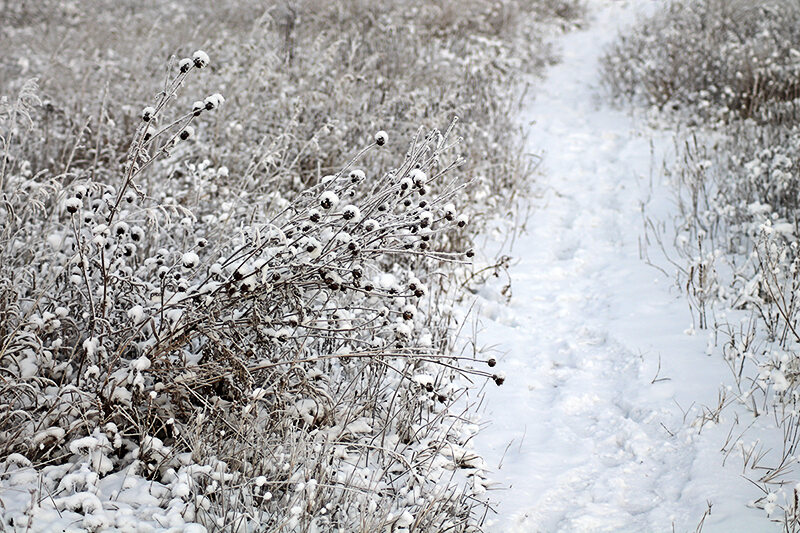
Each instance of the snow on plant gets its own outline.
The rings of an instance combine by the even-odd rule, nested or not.
[[[467,217],[455,209],[468,182],[450,176],[464,164],[451,131],[418,132],[400,165],[380,174],[368,174],[356,167],[389,140],[383,132],[343,168],[295,194],[261,190],[243,200],[235,191],[205,187],[228,175],[206,161],[183,165],[177,154],[183,135],[201,114],[219,107],[219,97],[167,119],[174,96],[194,70],[208,65],[208,56],[198,52],[191,63],[181,61],[165,92],[144,109],[117,184],[82,177],[65,185],[56,179],[27,189],[21,176],[9,175],[11,206],[37,197],[37,209],[5,212],[0,283],[3,385],[0,457],[63,466],[39,495],[41,508],[79,515],[84,527],[97,530],[113,526],[100,498],[110,497],[101,480],[117,474],[160,482],[170,510],[180,510],[180,518],[164,515],[169,522],[196,521],[210,528],[246,527],[306,529],[403,528],[467,530],[478,522],[472,490],[452,479],[452,470],[477,468],[481,462],[463,451],[475,429],[447,408],[466,394],[468,377],[492,377],[477,361],[452,353],[451,317],[443,303],[458,295],[440,269],[466,262],[465,250],[454,250],[452,237],[463,230]],[[34,245],[43,232],[57,249],[40,249]],[[173,177],[156,182],[150,175],[163,173]]]
[[[687,106],[695,116],[724,121],[738,117],[768,118],[793,113],[791,102],[800,96],[800,54],[798,47],[800,36],[797,25],[800,13],[795,3],[770,0],[744,1],[709,0],[682,0],[673,2],[651,16],[640,20],[636,30],[621,36],[609,50],[603,61],[605,83],[614,95],[622,97],[640,97],[648,103],[662,108],[666,106]]]
[[[471,437],[469,379],[491,377],[481,362],[452,353],[452,304],[462,285],[453,280],[469,271],[472,232],[528,186],[531,170],[511,122],[512,75],[523,63],[535,67],[549,57],[539,22],[577,15],[574,2],[421,2],[412,6],[384,1],[268,4],[254,18],[251,4],[152,2],[131,14],[124,6],[44,2],[35,13],[27,3],[9,5],[0,42],[6,53],[0,92],[20,97],[0,100],[0,343],[2,423],[0,485],[35,491],[0,491],[7,522],[27,528],[33,518],[90,529],[131,528],[142,522],[175,528],[193,521],[215,531],[262,525],[264,529],[313,530],[467,530],[481,521],[476,494],[484,489],[478,462],[467,455]],[[418,124],[445,124],[460,115],[462,142],[451,131],[418,133]],[[182,52],[162,84],[160,58],[178,46]],[[179,43],[209,35],[206,52],[187,49]],[[56,63],[48,46],[54,34],[62,44]],[[59,485],[72,473],[85,481]]]

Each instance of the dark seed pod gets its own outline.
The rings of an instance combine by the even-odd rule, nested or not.
[[[496,360],[495,358],[491,358],[487,360],[487,363],[489,367],[493,367],[496,366]]]

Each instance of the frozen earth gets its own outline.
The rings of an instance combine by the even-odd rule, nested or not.
[[[695,332],[688,306],[670,276],[640,259],[644,203],[649,216],[666,220],[675,206],[659,172],[661,162],[669,159],[674,137],[670,131],[649,129],[643,120],[602,103],[598,97],[598,63],[604,47],[621,27],[632,22],[637,11],[654,8],[654,1],[591,0],[587,26],[562,37],[561,62],[550,69],[522,113],[530,128],[529,150],[544,154],[540,196],[532,200],[532,216],[512,252],[519,262],[511,268],[513,295],[509,304],[479,297],[479,341],[498,350],[498,367],[507,374],[504,386],[487,388],[483,418],[486,424],[474,445],[487,461],[496,490],[491,496],[498,502],[488,532],[585,531],[694,531],[702,523],[702,532],[772,531],[763,511],[748,504],[763,494],[742,476],[741,459],[728,458],[724,467],[721,449],[731,428],[730,413],[700,429],[697,419],[704,406],[713,406],[730,373],[720,357],[706,355],[707,332]]]

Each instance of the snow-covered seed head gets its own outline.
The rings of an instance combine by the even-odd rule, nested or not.
[[[385,145],[388,140],[388,135],[385,131],[381,130],[382,131],[378,131],[375,135],[375,143],[379,146],[381,146]]]
[[[192,112],[194,116],[199,116],[205,108],[205,103],[202,101],[195,101],[192,105]]]
[[[316,209],[311,209],[309,212],[309,218],[312,222],[316,223],[320,221],[321,219],[321,213]]]
[[[150,122],[155,114],[155,110],[152,106],[148,106],[143,109],[142,114],[142,120],[145,122]]]
[[[312,259],[316,259],[320,256],[322,248],[321,243],[315,239],[309,238],[305,243],[305,251],[309,254]]]
[[[353,205],[349,205],[343,210],[342,215],[343,219],[348,221],[357,222],[361,221],[361,214],[359,208]]]
[[[453,203],[449,203],[444,206],[444,215],[446,219],[446,220],[451,221],[455,219],[456,211],[455,205]]]
[[[492,376],[492,378],[496,384],[497,385],[499,386],[503,384],[505,380],[505,378],[504,374],[496,374]]]
[[[367,219],[364,223],[363,225],[366,231],[371,232],[376,231],[380,226],[378,222],[376,220],[372,219]]]
[[[182,264],[184,268],[189,269],[195,268],[199,264],[200,260],[197,254],[193,252],[186,252],[182,257]]]
[[[214,93],[206,98],[204,101],[204,105],[206,110],[211,110],[217,108],[224,103],[224,97],[218,93]]]
[[[190,58],[182,58],[178,63],[179,69],[181,73],[186,73],[191,67],[194,63],[192,59]]]
[[[198,50],[193,53],[192,59],[194,64],[198,68],[203,68],[209,64],[210,60],[209,56],[202,50]]]
[[[77,212],[82,206],[82,201],[78,198],[74,197],[67,199],[64,203],[65,207],[68,213],[73,214]]]
[[[144,136],[144,141],[148,141],[155,135],[157,131],[156,128],[151,125],[148,125],[145,131]]]
[[[472,249],[470,249],[465,252],[466,257],[470,258],[474,257],[474,250]]]
[[[468,222],[468,217],[466,214],[462,214],[457,217],[457,218],[456,222],[458,227],[462,228],[466,226]]]
[[[129,231],[129,227],[127,223],[123,222],[119,222],[115,225],[114,232],[117,236],[121,236],[125,234]]]
[[[422,186],[427,180],[427,176],[421,169],[415,169],[410,172],[410,177],[413,181],[414,185],[418,187]]]
[[[427,211],[423,211],[419,216],[420,220],[420,227],[425,228],[429,226],[432,223],[433,219],[433,214]]]
[[[402,315],[404,320],[412,320],[416,312],[416,308],[414,306],[410,305],[406,305],[403,309],[403,311]]]
[[[413,184],[413,180],[407,177],[401,179],[400,184],[399,184],[402,191],[408,190]]]
[[[131,229],[131,239],[134,241],[139,241],[143,239],[144,235],[144,230],[140,227],[136,226]]]
[[[497,363],[495,358],[489,358],[487,361],[488,366],[491,367],[492,367],[496,366],[496,362]]]
[[[195,132],[194,128],[190,125],[187,125],[179,134],[179,138],[184,141],[190,139],[194,136]]]
[[[339,200],[338,196],[334,192],[330,191],[326,191],[321,195],[320,200],[320,206],[324,209],[330,209],[338,204]]]
[[[364,180],[365,178],[365,173],[361,170],[357,169],[351,171],[349,176],[352,183],[357,183]]]

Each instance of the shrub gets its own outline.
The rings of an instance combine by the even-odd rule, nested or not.
[[[652,16],[639,21],[636,31],[620,37],[603,58],[604,81],[614,96],[639,97],[649,104],[661,107],[670,104],[690,107],[692,111],[716,119],[733,115],[737,117],[761,117],[777,102],[791,102],[800,97],[800,25],[800,9],[796,3],[767,0],[751,1],[707,0],[673,1]]]
[[[523,57],[534,66],[548,60],[537,25],[520,24],[528,14],[549,17],[578,12],[572,3],[419,3],[358,2],[270,4],[257,13],[250,3],[176,5],[157,1],[134,11],[134,3],[93,1],[89,3],[57,2],[40,17],[25,5],[5,11],[3,91],[19,97],[0,101],[0,190],[4,198],[0,214],[0,453],[4,503],[8,527],[58,527],[75,523],[94,531],[146,521],[164,527],[196,521],[213,530],[474,530],[481,522],[483,482],[480,458],[470,451],[474,407],[469,396],[470,378],[502,380],[475,355],[455,351],[453,306],[460,298],[472,235],[490,212],[509,207],[531,177],[510,117],[513,75]],[[186,59],[170,59],[165,81],[151,75],[176,47]],[[214,61],[182,47],[201,39]],[[463,140],[455,137],[452,115],[461,115]],[[445,131],[417,126],[451,124]],[[53,54],[54,37],[64,46]]]

